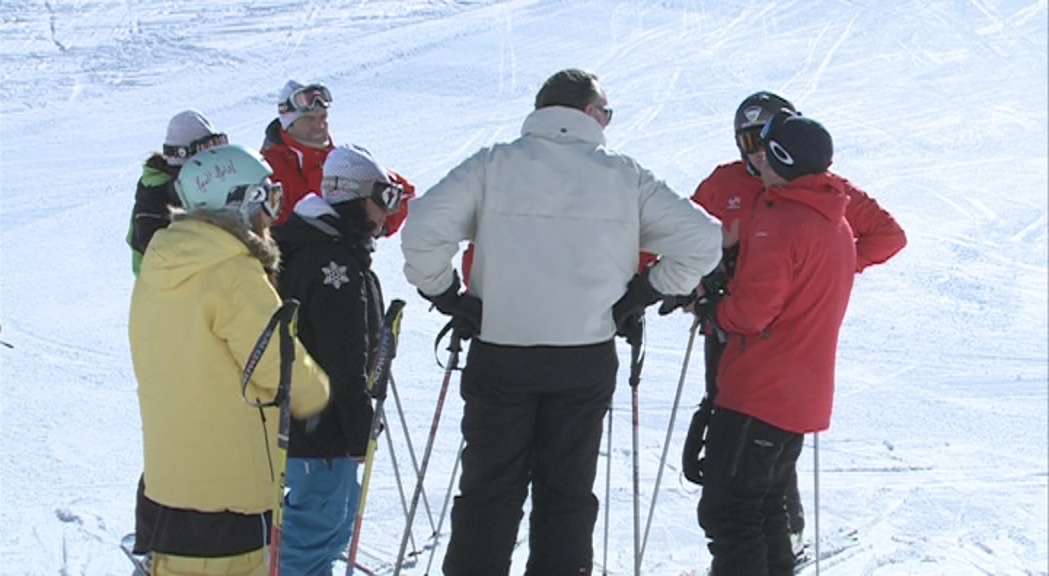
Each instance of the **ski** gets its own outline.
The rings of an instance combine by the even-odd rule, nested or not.
[[[384,316],[377,354],[367,382],[368,392],[375,400],[373,415],[366,452],[360,493],[352,535],[347,554],[346,576],[352,575],[356,564],[361,528],[379,436],[383,428],[383,406],[386,398],[392,363],[396,353],[401,321],[405,302],[395,298],[390,304]]]
[[[822,542],[821,550],[818,559],[820,563],[827,562],[834,564],[842,560],[858,547],[860,541],[857,529],[844,529],[835,534],[833,542]],[[817,560],[815,553],[811,549],[810,543],[806,543],[803,551],[795,561],[794,574],[801,574],[810,567],[816,564]]]
[[[135,540],[135,533],[129,533],[122,538],[119,545],[122,551],[133,565],[134,569],[133,576],[150,576],[150,568],[149,563],[145,556],[136,554],[133,551]]]

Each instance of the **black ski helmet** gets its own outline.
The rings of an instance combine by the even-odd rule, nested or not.
[[[748,129],[759,128],[765,125],[776,113],[785,108],[792,112],[796,112],[794,105],[783,97],[768,91],[759,91],[749,96],[742,101],[735,114],[734,127],[736,134]]]

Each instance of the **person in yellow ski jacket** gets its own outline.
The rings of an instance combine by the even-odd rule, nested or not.
[[[266,574],[270,514],[277,501],[276,439],[279,418],[276,407],[257,408],[248,403],[272,402],[279,382],[280,362],[276,336],[260,360],[242,395],[241,375],[255,343],[281,302],[273,284],[279,253],[267,230],[280,204],[280,187],[269,182],[271,171],[258,153],[236,144],[207,149],[192,157],[182,169],[175,186],[186,212],[174,211],[171,225],[155,234],[146,251],[132,294],[129,321],[130,348],[138,386],[142,422],[146,496],[160,505],[150,544],[153,554],[152,574]],[[322,410],[328,401],[328,379],[296,339],[290,398],[292,415],[305,418]]]

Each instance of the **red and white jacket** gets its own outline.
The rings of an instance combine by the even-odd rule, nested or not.
[[[728,295],[716,308],[716,320],[729,337],[719,365],[715,405],[748,415],[785,430],[801,433],[823,430],[829,426],[833,397],[837,342],[857,268],[853,233],[844,217],[849,198],[844,180],[826,173],[801,177],[781,187],[772,187],[755,199],[741,228],[740,250],[735,273],[728,286]]]
[[[323,174],[323,165],[334,144],[330,142],[328,148],[320,149],[304,145],[279,126],[279,120],[275,120],[266,128],[266,137],[261,153],[274,172],[272,180],[282,184],[283,192],[281,212],[274,224],[283,224],[291,215],[295,206],[303,197],[312,192],[320,193]],[[408,201],[416,196],[414,187],[406,178],[391,170],[387,170],[391,181],[401,186],[404,191],[400,210],[387,216],[385,224],[386,236],[392,236],[401,226],[407,215]]]

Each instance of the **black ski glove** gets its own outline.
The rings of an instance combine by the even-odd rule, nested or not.
[[[682,470],[686,479],[696,484],[703,485],[704,460],[703,453],[706,442],[706,433],[713,410],[713,400],[709,395],[703,397],[701,403],[693,415],[690,424],[685,440],[682,452]]]
[[[453,272],[453,281],[449,288],[440,294],[433,296],[426,295],[420,291],[420,295],[431,302],[441,313],[451,317],[453,327],[463,339],[468,339],[479,334],[481,328],[482,314],[482,303],[480,299],[466,292],[460,293],[461,283],[457,272]]]
[[[646,269],[640,273],[635,275],[628,284],[626,293],[613,305],[612,313],[616,328],[616,335],[626,337],[627,341],[632,344],[640,342],[642,329],[641,318],[646,307],[660,300],[664,296],[653,288],[648,279],[649,269]]]
[[[689,294],[668,296],[663,299],[659,311],[659,315],[667,315],[680,308],[689,310],[706,320],[713,314],[713,309],[727,294],[726,288],[728,279],[724,271],[720,267],[701,279],[704,295],[700,298],[695,291]]]

